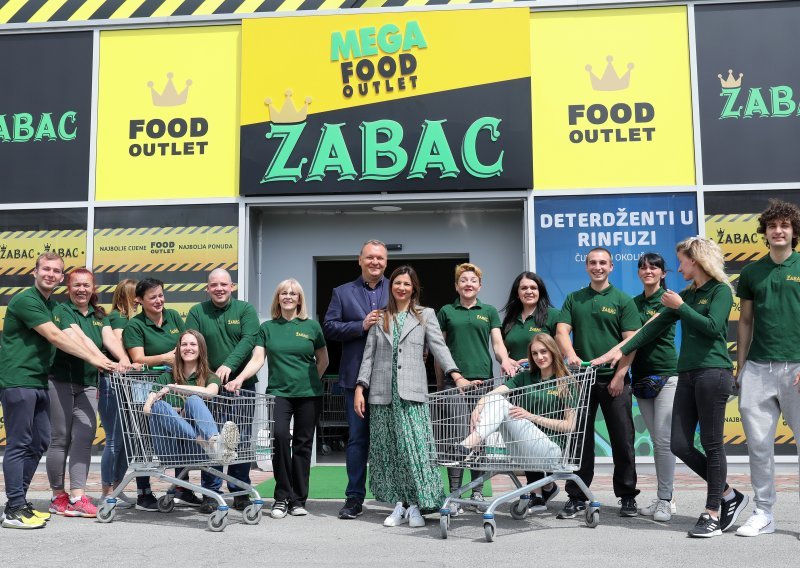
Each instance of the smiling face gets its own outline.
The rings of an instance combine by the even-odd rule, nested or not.
[[[140,300],[145,314],[151,316],[159,316],[163,311],[165,303],[165,298],[162,286],[156,286],[144,292],[143,296]]]
[[[199,354],[199,346],[197,338],[192,333],[186,333],[181,336],[179,347],[180,359],[185,363],[192,363],[197,361]]]
[[[88,306],[95,287],[93,279],[89,274],[83,273],[72,274],[69,278],[67,287],[70,300],[74,305],[85,310]]]
[[[661,279],[664,278],[664,271],[660,268],[648,263],[644,263],[646,264],[638,269],[638,275],[641,282],[646,286],[660,285]]]
[[[471,301],[476,298],[481,289],[481,281],[475,272],[469,271],[464,271],[459,277],[455,287],[462,301]]]
[[[613,269],[613,263],[607,252],[600,250],[596,250],[589,253],[586,262],[586,270],[593,284],[605,284],[608,280],[609,275]]]
[[[786,219],[777,219],[767,223],[765,230],[765,237],[768,243],[771,248],[780,248],[791,247],[793,235],[793,229],[790,220]]]
[[[552,365],[553,367],[553,355],[547,347],[542,343],[538,341],[533,341],[530,346],[529,351],[529,356],[530,362],[534,364],[540,371],[540,373],[543,378],[547,378],[553,374]]]
[[[64,267],[63,261],[59,259],[55,260],[40,259],[34,271],[35,285],[40,291],[47,295],[51,294],[56,287],[63,281],[64,275],[63,273]]]
[[[677,256],[679,263],[678,271],[683,275],[684,280],[689,281],[694,279],[699,275],[701,270],[695,260],[691,259],[682,252],[678,252]]]
[[[290,286],[282,288],[279,294],[279,301],[281,309],[284,312],[293,314],[297,312],[299,307],[299,293]]]
[[[358,261],[362,271],[362,277],[365,281],[374,283],[381,279],[385,271],[387,263],[387,252],[385,247],[373,244],[366,244],[363,248],[359,256]]]
[[[232,284],[230,276],[227,272],[221,271],[216,271],[210,275],[207,286],[207,292],[211,300],[216,307],[222,308],[228,304],[232,295]]]
[[[412,280],[408,274],[400,274],[392,281],[391,286],[392,294],[396,302],[401,303],[406,303],[410,300],[414,291]]]
[[[531,310],[535,309],[540,295],[537,283],[533,280],[526,278],[521,278],[518,288],[518,296],[524,308]]]

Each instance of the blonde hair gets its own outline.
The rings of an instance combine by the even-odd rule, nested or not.
[[[717,243],[711,239],[698,236],[688,238],[678,243],[676,247],[676,252],[681,253],[690,259],[695,261],[706,274],[719,282],[724,283],[734,292],[733,288],[724,270],[724,257],[722,251]],[[696,283],[692,282],[689,287],[694,288]]]
[[[135,289],[138,282],[133,279],[124,279],[117,284],[113,297],[111,309],[116,310],[127,319],[131,319],[136,313],[137,309]]]
[[[272,301],[270,313],[272,319],[276,319],[282,317],[279,294],[286,289],[291,289],[298,293],[298,302],[296,310],[296,317],[302,320],[308,319],[308,317],[303,289],[297,280],[292,277],[281,282],[276,286]]]
[[[466,272],[473,272],[478,277],[479,281],[482,281],[482,272],[480,268],[476,265],[471,263],[463,263],[455,266],[455,282],[458,283],[459,278]]]

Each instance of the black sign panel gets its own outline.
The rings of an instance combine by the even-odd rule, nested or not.
[[[0,202],[11,203],[79,201],[88,199],[90,132],[91,134],[92,36],[90,32],[0,36],[0,75],[3,79],[0,91],[0,170],[2,174]]]
[[[800,49],[800,2],[771,2],[765,3],[700,6],[696,8],[696,30],[703,179],[705,184],[741,184],[795,182],[800,181],[800,103],[800,59],[796,55]]]

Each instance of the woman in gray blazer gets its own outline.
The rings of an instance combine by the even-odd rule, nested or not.
[[[369,332],[355,392],[354,408],[359,417],[364,415],[366,402],[364,391],[369,388],[370,420],[370,487],[377,500],[396,504],[394,509],[384,522],[384,526],[397,526],[407,523],[413,528],[426,525],[421,511],[437,511],[444,501],[445,495],[440,473],[429,461],[429,452],[433,442],[428,405],[424,404],[428,390],[423,352],[426,346],[442,369],[459,385],[468,383],[458,370],[444,341],[434,310],[418,306],[420,287],[416,272],[409,266],[400,266],[390,276],[391,294],[380,325],[373,326]]]

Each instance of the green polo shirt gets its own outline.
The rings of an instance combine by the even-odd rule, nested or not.
[[[637,352],[631,368],[634,379],[653,375],[674,376],[677,371],[677,353],[674,342],[676,324],[673,323],[653,341],[641,347]],[[653,316],[662,310],[661,298],[665,292],[665,288],[660,288],[647,299],[643,293],[633,298],[638,310],[642,326]]]
[[[323,394],[322,385],[317,369],[314,354],[316,350],[326,345],[321,327],[317,321],[309,319],[303,320],[295,318],[289,322],[282,317],[262,323],[256,344],[266,348],[268,363],[268,380],[267,393],[287,398],[319,396]]]
[[[153,392],[157,392],[161,390],[162,386],[175,383],[172,373],[168,372],[159,376],[153,384]],[[185,399],[181,396],[173,394],[169,394],[162,397],[164,401],[174,408],[183,408]],[[217,384],[221,392],[221,381],[214,373],[210,373],[205,384]],[[186,381],[186,385],[191,386],[198,386],[196,375],[193,373]]]
[[[538,368],[530,372],[521,373],[509,379],[505,384],[510,390],[532,386],[533,388],[511,394],[508,401],[515,406],[520,406],[532,414],[544,415],[548,418],[559,420],[564,418],[564,410],[577,408],[580,393],[578,387],[569,381],[565,381],[560,391],[554,384],[551,388],[537,388],[533,386],[543,382]],[[559,435],[556,439],[560,440],[564,438],[562,433],[537,425],[541,430],[549,436]],[[550,377],[545,380],[550,381],[554,377]]]
[[[753,312],[754,316],[751,345],[746,359],[756,361],[800,361],[800,319],[800,254],[794,252],[782,263],[776,265],[768,255],[744,267],[738,281],[737,295],[743,300],[751,300],[753,304]]]
[[[641,327],[641,321],[636,306],[631,297],[612,285],[599,292],[589,286],[569,294],[562,307],[558,322],[572,325],[573,347],[578,357],[585,361],[589,361],[604,354],[620,342],[624,331],[635,331]],[[616,371],[612,368],[600,368],[597,372],[598,381],[610,381]]]
[[[560,312],[557,308],[548,307],[547,318],[544,326],[537,325],[532,313],[527,319],[523,320],[521,314],[520,315],[504,338],[504,342],[510,357],[515,360],[527,359],[528,355],[528,346],[533,336],[540,333],[546,333],[555,338],[556,328]]]
[[[192,307],[187,316],[186,329],[196,329],[202,333],[207,343],[209,363],[212,369],[217,369],[223,364],[232,370],[231,379],[235,378],[244,368],[248,362],[259,333],[259,319],[255,308],[247,302],[232,298],[224,308],[217,308],[211,300],[203,302]],[[242,383],[245,388],[253,388],[257,381],[256,376]]]
[[[467,308],[462,305],[460,299],[456,299],[453,304],[446,305],[440,309],[437,316],[442,332],[446,333],[446,343],[455,362],[464,377],[468,379],[485,379],[492,377],[492,360],[490,352],[490,331],[501,327],[501,322],[496,308],[477,300],[474,306]]]
[[[126,349],[137,347],[143,347],[145,356],[160,355],[174,350],[178,342],[180,334],[185,330],[185,325],[179,313],[171,309],[164,309],[162,326],[160,328],[142,312],[130,319],[123,332],[123,342]]]
[[[13,296],[8,304],[5,316],[2,338],[0,342],[0,388],[24,387],[48,389],[48,375],[57,349],[32,328],[53,321],[53,311],[57,304],[53,299],[46,299],[35,286],[27,289]]]
[[[78,308],[70,300],[57,306],[53,311],[53,321],[62,331],[70,328],[72,324],[76,324],[83,332],[101,351],[103,347],[102,328],[110,325],[109,318],[104,316],[101,320],[96,318],[94,309],[90,304],[87,315],[83,315]],[[52,373],[54,380],[86,386],[97,386],[98,369],[81,359],[58,349],[56,353],[52,369]]]
[[[112,329],[115,330],[124,329],[127,325],[129,320],[124,316],[117,310],[113,310],[108,314],[108,318]]]
[[[712,279],[699,288],[683,290],[680,294],[684,301],[678,310],[663,308],[656,319],[645,327],[629,342],[621,350],[626,354],[656,339],[670,326],[680,318],[682,325],[682,341],[677,367],[678,372],[685,372],[698,369],[711,368],[733,368],[728,352],[727,345],[728,320],[733,301],[732,293],[727,284]]]

